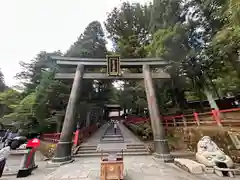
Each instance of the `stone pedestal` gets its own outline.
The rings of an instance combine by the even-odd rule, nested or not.
[[[204,165],[196,162],[192,160],[188,159],[186,159],[178,158],[174,160],[175,165],[176,165],[182,169],[193,174],[203,174],[205,167]]]
[[[163,139],[159,137],[155,137],[154,140],[154,150],[155,152],[153,153],[154,157],[162,160],[167,163],[169,162],[170,163],[174,162],[174,158],[173,157],[170,153],[170,150],[168,144],[167,139]]]

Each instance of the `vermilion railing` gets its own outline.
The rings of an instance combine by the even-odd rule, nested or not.
[[[95,125],[91,125],[93,126],[90,126],[86,128],[84,128],[73,133],[73,141],[74,145],[77,145],[82,142],[94,132],[97,128],[97,126]],[[40,138],[41,139],[45,141],[50,142],[57,143],[59,141],[61,134],[62,133],[44,133],[46,134],[42,134]]]
[[[240,126],[240,108],[232,108],[234,109],[218,110],[212,110],[209,112],[201,113],[193,112],[193,114],[168,116],[165,116],[161,119],[163,119],[163,124],[164,124],[166,128],[170,126],[186,126],[197,125],[197,126],[205,124],[206,125],[231,126]],[[129,116],[124,122],[126,124],[132,123],[134,124],[147,122],[151,119],[142,117]],[[238,112],[239,110],[239,115],[236,115],[232,117],[228,117],[233,113]]]
[[[198,125],[196,126],[204,125],[233,126],[240,126],[240,112],[240,108],[232,108],[234,109],[217,110],[213,110],[209,112],[201,113],[194,112],[193,114],[182,115],[166,116],[163,117],[163,123],[166,129],[167,128],[173,126],[185,126]],[[77,145],[82,142],[88,137],[97,129],[97,125],[92,125],[92,126],[78,130],[77,131],[73,133],[73,141],[74,145]],[[45,141],[56,143],[59,141],[61,133],[47,133],[42,135],[41,134],[41,139]],[[133,124],[148,122],[150,120],[149,118],[132,116],[128,116],[124,121],[125,125],[126,124],[134,123]],[[227,117],[228,113],[233,113],[239,111],[239,116],[230,117]]]
[[[45,140],[43,141],[51,142],[55,143],[59,141],[61,133],[44,133],[46,134],[42,134],[40,137],[40,139]]]

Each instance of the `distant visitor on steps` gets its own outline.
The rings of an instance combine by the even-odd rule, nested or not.
[[[117,122],[114,122],[114,134],[116,135],[117,126]]]

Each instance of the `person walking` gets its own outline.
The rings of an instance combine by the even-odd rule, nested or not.
[[[117,127],[117,123],[115,121],[114,123],[114,133],[116,136]]]

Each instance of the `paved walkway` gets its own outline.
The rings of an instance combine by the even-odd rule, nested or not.
[[[172,164],[166,164],[155,160],[150,156],[140,156],[128,157],[124,157],[125,176],[124,180],[185,180],[228,180],[233,179],[227,177],[221,178],[217,176],[212,174],[204,175],[198,175],[196,176],[188,173],[180,169]],[[100,172],[100,158],[91,158],[79,158],[73,163],[62,166],[54,170],[48,169],[45,171],[41,168],[35,171],[34,170],[34,174],[26,178],[20,178],[26,180],[33,180],[37,179],[46,180],[99,180]],[[4,177],[0,179],[7,180],[12,180],[17,178]]]
[[[193,175],[186,172],[180,169],[173,164],[166,164],[158,160],[156,160],[151,156],[125,156],[124,159],[125,176],[124,180],[182,180],[228,180],[233,179],[227,177],[221,178],[217,176],[212,174],[204,175]],[[24,180],[33,180],[37,179],[46,180],[99,180],[100,174],[100,157],[87,157],[82,158],[76,158],[75,162],[68,164],[55,168],[47,168],[46,162],[42,162],[37,170],[34,171],[32,175],[26,178],[21,178]],[[101,138],[105,131],[108,126],[109,125],[105,124],[94,133],[87,142],[83,143],[83,145],[95,145],[100,143]],[[137,137],[124,126],[122,124],[118,124],[121,130],[125,140],[128,143],[142,143]],[[12,180],[17,178],[15,177],[3,177],[0,179],[7,180]]]
[[[103,125],[87,140],[87,141],[81,144],[82,145],[95,145],[99,144],[101,139],[105,132],[108,126],[108,123],[107,123]]]
[[[47,161],[40,161],[42,162],[37,162],[38,168],[33,171],[31,175],[25,178],[21,178],[19,179],[28,180],[42,180],[46,179],[47,175],[48,175],[56,170],[56,168],[48,168],[47,165]],[[5,175],[0,178],[2,180],[17,180],[16,175],[9,176],[5,176]]]
[[[119,123],[119,127],[122,133],[123,139],[124,137],[124,142],[129,144],[130,143],[143,144],[143,142],[138,139],[137,136],[136,136],[125,126],[121,123]]]
[[[87,141],[81,144],[81,145],[85,146],[83,145],[97,145],[101,142],[100,141],[104,134],[108,126],[108,123],[105,124],[98,129]],[[124,139],[124,143],[132,144],[131,143],[143,144],[143,142],[138,139],[134,134],[121,123],[119,123],[119,127],[122,133],[122,135]]]

